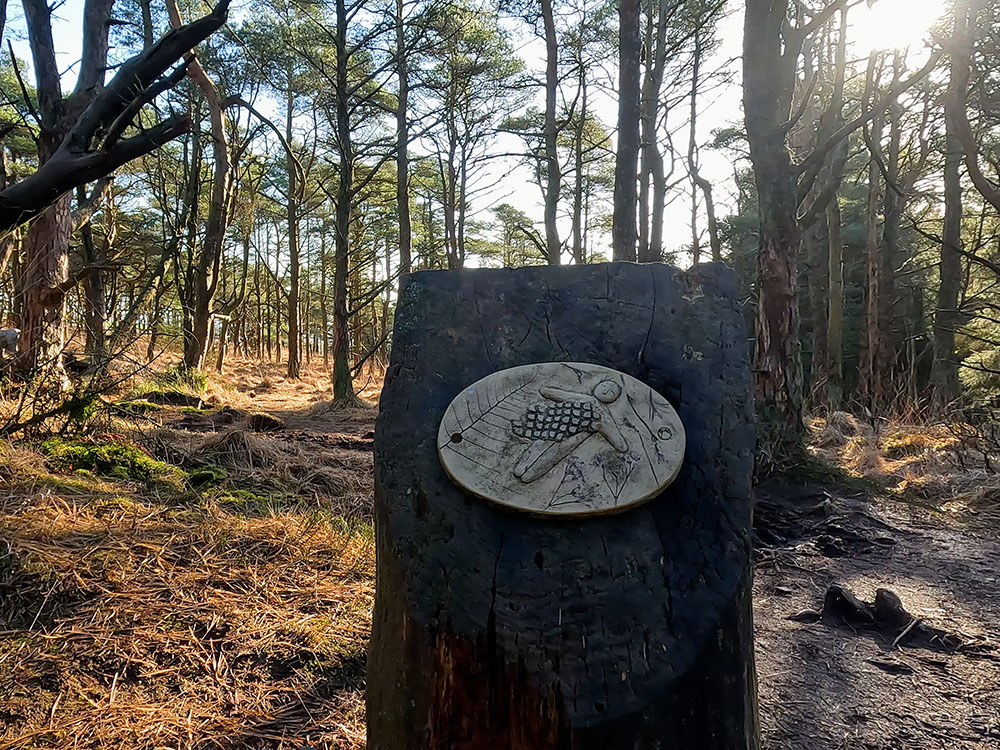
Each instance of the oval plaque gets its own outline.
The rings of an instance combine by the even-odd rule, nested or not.
[[[472,494],[512,508],[537,514],[579,516],[620,512],[655,497],[677,477],[685,452],[685,432],[679,417],[667,400],[641,381],[615,370],[590,363],[537,363],[496,372],[467,387],[449,404],[438,430],[438,451],[444,468],[453,481]]]

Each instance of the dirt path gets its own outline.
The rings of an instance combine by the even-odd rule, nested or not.
[[[757,664],[765,747],[819,750],[833,749],[947,748],[951,750],[1000,747],[1000,653],[993,648],[1000,643],[1000,548],[994,528],[971,528],[935,512],[884,500],[874,503],[841,488],[818,485],[796,485],[779,479],[759,488],[758,533],[770,543],[759,548],[754,595],[757,641]],[[897,646],[876,633],[818,622],[801,622],[788,618],[804,611],[821,609],[827,586],[840,581],[869,602],[878,587],[894,590],[912,614],[962,637],[966,645],[957,651]]]

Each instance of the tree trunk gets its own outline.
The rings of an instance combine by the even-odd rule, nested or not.
[[[21,327],[19,346],[22,367],[28,372],[44,372],[56,389],[65,390],[70,385],[61,360],[66,344],[64,327],[65,293],[62,288],[68,278],[68,251],[72,228],[69,206],[69,195],[61,198],[31,223],[24,241],[25,264],[22,270]]]
[[[640,147],[640,72],[641,48],[640,19],[640,0],[619,0],[619,70],[618,139],[615,168],[614,197],[612,228],[612,243],[613,259],[617,261],[635,261],[637,257],[636,247],[637,235],[636,213],[638,160]]]
[[[540,0],[546,51],[545,103],[544,127],[546,184],[544,194],[544,220],[546,240],[546,254],[549,265],[560,265],[561,248],[557,220],[562,176],[558,153],[558,124],[556,120],[557,113],[558,75],[559,51],[552,6],[552,0]]]
[[[955,335],[959,320],[958,303],[962,272],[962,258],[960,251],[962,246],[961,229],[963,210],[960,168],[964,158],[964,150],[953,129],[953,113],[949,111],[946,116],[946,149],[944,175],[944,189],[945,209],[939,267],[939,283],[933,328],[934,357],[932,371],[932,380],[934,403],[937,409],[944,409],[959,396],[958,366],[955,350]],[[952,98],[950,94],[946,103],[946,109],[950,110]],[[956,18],[956,26],[962,21]]]
[[[830,359],[827,346],[830,283],[828,274],[830,265],[828,229],[825,213],[803,234],[803,252],[807,269],[808,298],[812,327],[812,349],[810,378],[811,382],[811,395],[815,403],[825,403],[827,399],[828,369]]]
[[[68,290],[68,256],[72,230],[69,195],[62,195],[29,226],[24,242],[25,261],[20,280],[22,312],[19,346],[21,367],[30,372],[46,370],[54,387],[62,391],[70,385],[61,360],[66,341],[64,328],[65,296]],[[63,98],[51,27],[51,8],[42,0],[25,0],[23,5],[36,80],[37,110],[42,119],[38,143],[38,159],[41,166],[53,156],[79,115],[98,93],[103,83],[107,63],[109,19],[113,0],[87,0],[83,16],[83,51],[75,89],[69,98]]]
[[[831,410],[840,410],[843,392],[843,364],[842,360],[843,336],[843,296],[844,292],[843,273],[843,261],[842,218],[838,199],[835,195],[828,205],[826,212],[826,222],[828,230],[828,251],[829,303],[827,319],[827,345],[829,357],[827,371],[827,400]]]
[[[718,264],[681,272],[659,264],[414,274],[404,281],[396,321],[390,374],[383,392],[375,447],[377,586],[367,673],[368,747],[372,750],[654,750],[754,750],[759,747],[750,601],[751,476],[754,435],[745,325],[736,298],[736,275]],[[464,492],[446,477],[437,453],[438,421],[454,396],[484,375],[528,361],[562,358],[619,368],[671,399],[690,435],[681,475],[657,499],[621,514],[583,520],[546,521],[497,507]],[[622,306],[608,301],[622,298],[641,304]],[[698,350],[699,358],[680,356],[687,349]]]
[[[747,133],[759,199],[760,221],[756,329],[755,388],[760,416],[762,460],[772,464],[801,453],[804,430],[802,419],[802,380],[798,338],[797,263],[801,234],[798,222],[798,179],[785,140],[785,123],[790,117],[795,65],[787,62],[780,32],[781,23],[775,24],[771,0],[747,0],[743,51],[744,92],[743,97]]]
[[[319,303],[321,323],[321,345],[324,367],[328,372],[330,368],[329,349],[329,322],[327,302],[328,287],[327,276],[326,234],[325,230],[321,233],[320,244],[320,299]]]
[[[230,319],[223,319],[218,339],[218,348],[215,366],[216,372],[222,373],[224,366],[231,323]]]
[[[688,154],[688,167],[691,180],[691,223],[692,241],[691,252],[693,265],[700,261],[700,233],[698,227],[698,186],[699,176],[697,137],[697,95],[700,77],[701,55],[701,30],[696,28],[694,34],[694,48],[692,56],[692,77],[690,93],[689,133]]]
[[[704,195],[706,219],[708,229],[712,262],[722,262],[722,245],[714,201],[712,183],[707,179],[699,175],[695,177],[695,182]]]
[[[883,310],[881,284],[883,267],[877,233],[880,174],[874,153],[869,161],[868,178],[868,192],[866,214],[867,233],[866,284],[866,311],[864,327],[865,335],[862,348],[862,365],[860,375],[860,388],[869,411],[873,414],[880,414],[884,404],[882,375],[879,371],[879,364],[883,359],[882,352],[886,345],[882,317]],[[872,125],[870,141],[876,144],[881,137],[881,122],[877,118]]]
[[[584,247],[583,207],[584,199],[584,132],[589,114],[586,72],[582,55],[582,36],[579,42],[577,65],[578,85],[580,94],[580,108],[574,128],[574,177],[572,219],[572,251],[574,263],[581,265],[586,264],[586,255]]]
[[[412,238],[410,210],[408,145],[409,141],[409,87],[407,49],[405,35],[404,0],[396,0],[395,32],[396,36],[396,62],[398,81],[398,93],[396,113],[396,164],[397,170],[396,195],[401,273],[409,272],[412,261]],[[327,362],[326,345],[326,333],[324,328],[324,361]],[[326,323],[324,310],[324,327]]]
[[[348,70],[350,61],[347,46],[348,18],[344,0],[336,0],[336,54],[337,58],[336,81],[336,99],[337,133],[340,155],[336,210],[334,297],[333,400],[351,399],[354,395],[350,361],[350,344],[348,302],[349,260],[351,213],[353,194],[353,172],[354,160],[348,96]]]
[[[101,267],[106,264],[105,254],[95,243],[92,225],[88,221],[80,230],[86,264],[91,267],[84,280],[84,319],[86,335],[85,350],[95,364],[103,362],[107,357],[106,341],[107,307],[105,270]]]
[[[286,131],[285,136],[288,147],[286,154],[286,165],[288,177],[288,190],[286,208],[286,217],[289,248],[289,292],[287,302],[288,328],[288,349],[287,378],[298,379],[300,375],[301,364],[299,328],[300,264],[298,215],[299,191],[296,168],[295,158],[291,151],[292,140],[293,108],[292,72],[289,65],[286,75],[287,80],[286,101]]]
[[[219,281],[219,272],[225,234],[228,227],[230,162],[224,105],[217,89],[196,58],[191,57],[187,70],[189,75],[204,95],[209,111],[213,149],[213,170],[212,185],[204,236],[198,258],[195,272],[192,276],[193,288],[189,293],[191,321],[184,340],[184,353],[183,364],[186,369],[199,369],[203,367],[208,341],[214,295]],[[175,0],[166,0],[166,6],[171,25],[175,30],[183,24]]]

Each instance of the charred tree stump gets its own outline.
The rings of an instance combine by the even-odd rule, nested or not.
[[[404,281],[396,317],[391,366],[382,395],[375,447],[377,555],[377,587],[367,677],[368,747],[372,750],[598,749],[753,750],[759,748],[750,597],[751,470],[754,435],[746,330],[736,300],[736,276],[719,263],[684,272],[662,265],[611,264],[591,266],[413,273]],[[508,510],[466,494],[444,474],[436,448],[437,423],[460,390],[494,371],[541,361],[588,362],[617,369],[646,383],[672,402],[687,430],[687,456],[677,480],[653,501],[618,515],[568,520],[543,519]]]

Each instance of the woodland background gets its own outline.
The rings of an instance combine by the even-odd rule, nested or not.
[[[185,132],[59,199],[64,221],[41,219],[8,232],[0,242],[0,308],[21,334],[21,368],[61,378],[66,348],[86,353],[89,372],[102,372],[117,359],[155,359],[165,348],[182,348],[184,369],[223,369],[228,352],[286,363],[290,378],[315,358],[332,372],[334,398],[349,397],[361,368],[387,362],[397,281],[409,269],[623,261],[731,262],[744,283],[748,323],[757,340],[755,370],[765,433],[762,455],[780,457],[802,443],[802,410],[847,408],[877,416],[992,408],[999,384],[996,168],[997,73],[991,63],[1000,25],[993,3],[951,2],[920,45],[856,56],[850,14],[864,12],[863,3],[746,3],[742,66],[718,51],[741,9],[720,0],[504,2],[346,1],[242,4],[198,50],[197,60],[139,110],[129,132],[147,132],[158,119],[181,117]],[[26,0],[21,16],[12,5],[4,34],[30,49],[32,60],[20,59],[11,44],[0,62],[2,185],[13,185],[39,168],[108,72],[202,9],[142,1],[86,2],[82,68],[57,52],[45,2]],[[744,115],[707,132],[697,123],[720,93],[741,85]],[[514,207],[533,191],[541,215]],[[712,181],[701,172],[705,159],[715,160]],[[731,175],[720,180],[718,163],[731,164]],[[75,71],[73,94],[62,90]]]

